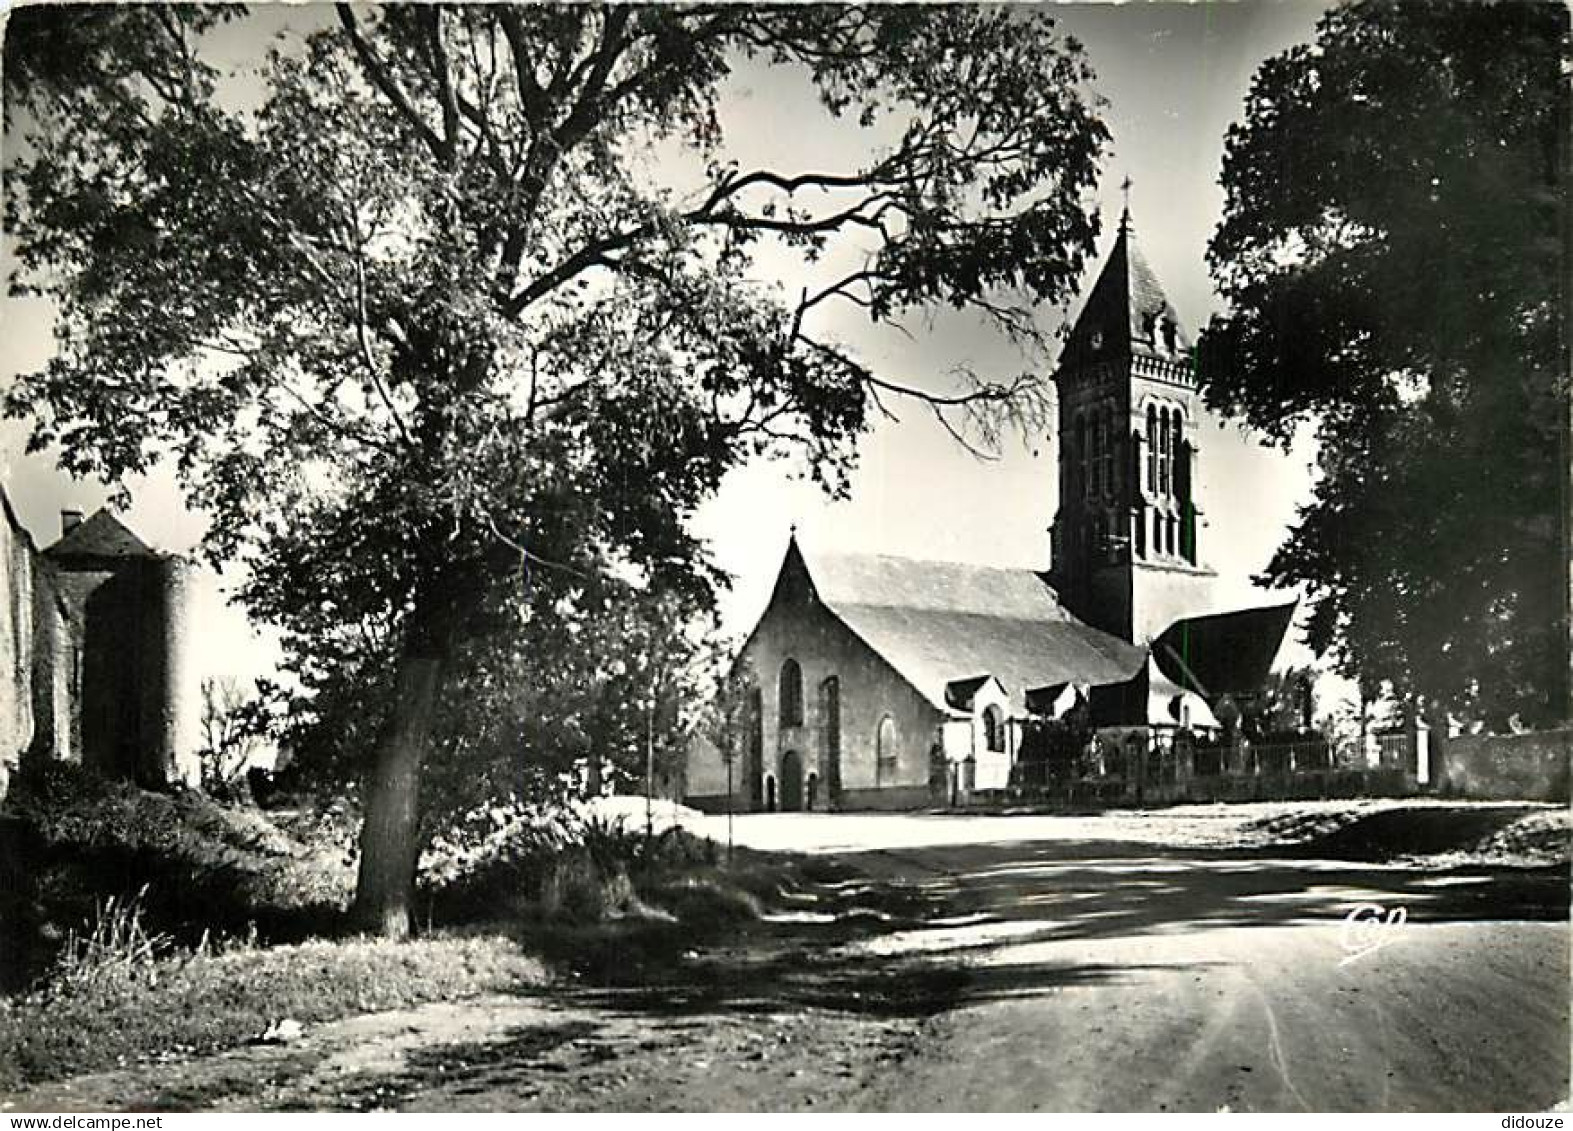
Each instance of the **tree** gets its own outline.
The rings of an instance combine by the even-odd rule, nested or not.
[[[1291,666],[1283,671],[1271,673],[1264,682],[1257,696],[1245,704],[1243,729],[1252,736],[1292,734],[1300,729],[1307,729],[1314,714],[1315,670],[1309,666]]]
[[[273,710],[277,697],[276,690],[266,681],[259,681],[250,695],[234,677],[208,677],[201,682],[201,724],[203,740],[200,751],[202,783],[205,789],[219,793],[230,791],[255,761],[273,748],[272,737],[277,725]]]
[[[664,773],[684,749],[684,741],[720,651],[703,631],[709,615],[665,595],[607,581],[594,596],[581,592],[554,619],[552,632],[540,634],[493,633],[456,646],[436,708],[422,791],[423,839],[444,833],[467,814],[503,798],[535,804],[555,805],[608,785],[625,789],[643,786],[647,748],[652,739]],[[352,787],[363,770],[364,751],[390,713],[395,692],[393,641],[378,639],[357,650],[317,656],[287,731],[293,776],[319,791]]]
[[[499,633],[541,641],[601,578],[625,575],[704,604],[714,581],[684,520],[730,468],[754,454],[795,450],[830,489],[843,488],[856,436],[885,397],[917,395],[961,435],[1042,409],[1038,379],[958,373],[944,388],[906,386],[877,371],[829,327],[834,309],[887,325],[942,304],[975,314],[1031,344],[1031,304],[1065,300],[1098,231],[1085,202],[1107,134],[1082,90],[1091,76],[1080,49],[1041,14],[982,7],[338,6],[333,22],[265,60],[258,99],[204,62],[203,40],[233,9],[92,6],[22,8],[7,28],[7,120],[25,141],[8,170],[8,216],[24,281],[59,304],[59,357],[11,391],[8,412],[33,419],[33,447],[58,446],[65,469],[116,483],[173,456],[189,501],[211,516],[207,554],[249,568],[248,610],[283,629],[295,662],[311,679],[382,647],[388,710],[375,724],[355,916],[367,930],[403,935],[418,844],[419,787],[444,689],[463,650]],[[739,66],[792,68],[815,90],[826,115],[871,137],[867,161],[800,168],[745,167],[726,153],[723,82]],[[771,283],[766,256],[798,255],[814,281],[793,294]]]
[[[1559,535],[1560,434],[1566,421],[1567,156],[1567,12],[1548,3],[1353,3],[1321,18],[1314,45],[1298,46],[1263,64],[1228,140],[1222,176],[1226,209],[1208,250],[1213,277],[1229,308],[1204,333],[1198,368],[1208,403],[1282,443],[1314,421],[1319,474],[1310,500],[1264,573],[1270,585],[1304,585],[1310,596],[1309,642],[1348,675],[1461,716],[1503,724],[1513,713],[1547,722],[1562,709],[1564,560]]]

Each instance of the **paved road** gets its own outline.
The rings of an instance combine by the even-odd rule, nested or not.
[[[18,1098],[11,1110],[139,1108],[482,1110],[1479,1110],[1531,1112],[1566,1103],[1570,1087],[1568,870],[1401,866],[1332,859],[1273,843],[1261,810],[1214,807],[1113,817],[1000,818],[771,816],[736,821],[738,843],[812,853],[813,884],[734,948],[681,954],[670,967],[631,974],[612,968],[561,991],[438,1006],[320,1026],[300,1046],[256,1050],[67,1082]],[[1361,905],[1405,921],[1369,934],[1349,934],[1344,918]],[[1513,812],[1435,810],[1432,823],[1503,824]]]

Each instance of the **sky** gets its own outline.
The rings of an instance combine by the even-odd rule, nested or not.
[[[1203,254],[1224,200],[1218,182],[1226,130],[1239,116],[1252,74],[1263,59],[1311,36],[1322,2],[1242,0],[1238,3],[1054,5],[1055,19],[1087,49],[1113,142],[1097,197],[1106,230],[1083,283],[1089,286],[1108,249],[1122,202],[1119,183],[1128,176],[1135,236],[1182,319],[1194,333],[1220,305],[1209,283]],[[967,454],[918,406],[894,403],[900,421],[879,420],[863,438],[848,498],[830,501],[789,461],[758,461],[734,472],[693,521],[735,583],[722,602],[724,626],[744,634],[763,608],[793,524],[806,545],[819,549],[890,554],[1042,569],[1048,562],[1048,528],[1056,508],[1055,455],[1051,435],[1008,436],[997,459],[984,461]],[[1202,435],[1203,558],[1220,573],[1219,607],[1260,598],[1248,578],[1264,566],[1310,486],[1310,451],[1267,451],[1232,425],[1215,424]],[[723,91],[722,122],[734,154],[785,164],[797,153],[820,164],[856,161],[867,143],[845,131],[803,129],[815,111],[803,80],[777,70],[741,68]],[[971,320],[945,314],[896,334],[849,322],[829,326],[891,377],[931,388],[956,363],[1004,376],[1046,361],[1022,356],[993,332]],[[108,495],[102,485],[71,481],[56,470],[48,453],[27,455],[22,422],[0,423],[0,474],[18,513],[42,546],[58,537],[60,508],[94,510]],[[278,656],[271,639],[224,602],[228,579],[210,575],[198,591],[198,662],[207,674],[246,677],[270,671]],[[131,483],[132,504],[122,517],[146,541],[163,550],[189,553],[203,533],[204,518],[184,508],[171,475]],[[51,310],[46,302],[0,297],[0,384],[44,364],[52,353]],[[216,61],[250,67],[279,30],[311,26],[322,18],[321,8],[262,5],[252,23],[231,25],[214,47]],[[1045,309],[1037,321],[1049,331],[1067,312]],[[795,283],[795,264],[776,263],[783,287]],[[10,273],[9,247],[0,237],[0,276]]]

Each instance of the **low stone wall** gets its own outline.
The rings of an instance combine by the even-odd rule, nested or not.
[[[1440,746],[1439,788],[1447,795],[1496,800],[1569,801],[1570,764],[1573,760],[1573,728],[1516,735],[1481,735],[1450,738]]]
[[[1100,778],[1058,782],[1037,788],[995,792],[973,798],[973,808],[1023,804],[1072,809],[1141,807],[1173,804],[1409,796],[1420,792],[1413,777],[1394,769],[1346,770],[1331,769],[1291,773],[1227,774],[1197,776],[1171,782],[1140,784],[1117,778]]]
[[[725,793],[698,795],[688,794],[681,798],[681,804],[708,814],[722,814],[728,811],[729,805],[732,813],[743,813],[749,811],[747,799],[736,795],[729,796]]]
[[[920,810],[935,807],[935,800],[927,786],[898,786],[894,787],[843,789],[837,811],[868,810]]]

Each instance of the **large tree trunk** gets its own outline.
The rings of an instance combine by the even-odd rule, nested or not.
[[[387,730],[376,753],[376,761],[367,783],[364,818],[360,838],[360,863],[351,922],[360,930],[393,940],[407,938],[411,927],[411,898],[419,848],[419,790],[423,759],[432,734],[444,663],[436,656],[405,655],[400,661],[395,696]]]

